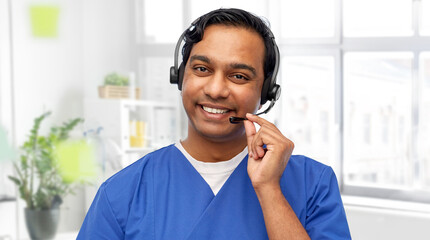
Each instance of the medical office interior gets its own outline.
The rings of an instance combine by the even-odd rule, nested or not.
[[[75,187],[73,193],[65,195],[61,204],[56,239],[75,239],[86,212],[100,183],[108,177],[151,151],[179,140],[186,135],[187,119],[180,102],[180,94],[176,86],[169,83],[169,69],[173,64],[176,41],[193,20],[202,14],[219,7],[238,7],[269,19],[281,53],[281,66],[277,81],[282,87],[282,95],[266,118],[275,123],[282,132],[295,143],[294,154],[306,155],[331,166],[336,173],[353,239],[424,239],[429,237],[430,215],[430,0],[213,0],[0,0],[0,239],[29,239],[24,212],[27,203],[20,198],[18,186],[7,177],[18,175],[12,164],[19,162],[36,118],[50,112],[41,123],[38,135],[46,136],[52,127],[77,118],[84,119],[70,130],[69,139],[74,145],[70,148],[85,154],[71,156],[65,149],[63,156]]]

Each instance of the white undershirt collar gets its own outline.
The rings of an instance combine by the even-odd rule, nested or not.
[[[185,149],[180,142],[179,142],[174,145],[176,146],[188,160],[191,164],[200,174],[208,184],[211,188],[215,195],[216,195],[223,185],[227,180],[231,174],[247,154],[248,152],[247,147],[244,148],[244,150],[231,159],[226,161],[216,162],[205,162],[197,160],[190,155]]]

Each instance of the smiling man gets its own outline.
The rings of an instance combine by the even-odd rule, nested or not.
[[[102,184],[84,221],[78,239],[308,239],[351,239],[335,175],[331,168],[303,156],[292,156],[294,144],[281,133],[275,125],[253,114],[269,99],[273,101],[279,86],[273,83],[279,64],[279,54],[271,32],[261,19],[245,11],[237,9],[218,9],[202,16],[184,33],[183,62],[179,67],[174,67],[172,73],[173,82],[177,82],[181,92],[183,104],[188,117],[188,135],[186,139],[149,154],[113,176]],[[228,118],[239,116],[248,119],[238,124],[231,124]],[[260,126],[257,132],[255,124]]]

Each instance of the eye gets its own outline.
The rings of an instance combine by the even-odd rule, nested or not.
[[[231,76],[233,77],[232,78],[236,79],[237,80],[246,80],[246,81],[250,79],[245,76],[240,74],[235,74]]]
[[[209,70],[205,67],[199,66],[198,67],[194,67],[194,70],[201,72],[206,72]]]

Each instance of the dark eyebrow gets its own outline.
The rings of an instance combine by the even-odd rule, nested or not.
[[[190,57],[190,62],[195,61],[193,60],[198,60],[208,63],[210,63],[210,59],[208,57],[200,55],[194,55]]]
[[[233,63],[229,65],[231,66],[230,67],[234,68],[235,69],[243,69],[248,70],[252,72],[254,78],[256,76],[256,72],[255,68],[249,65],[241,63]]]
[[[230,66],[231,68],[236,69],[243,69],[251,71],[254,78],[257,75],[256,72],[255,68],[249,65],[242,63],[231,63]],[[194,55],[190,57],[190,62],[194,61],[195,60],[199,60],[209,64],[211,63],[210,59],[208,57],[201,55]]]

